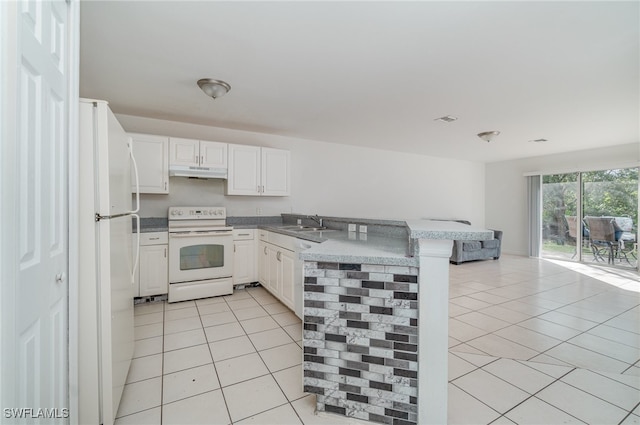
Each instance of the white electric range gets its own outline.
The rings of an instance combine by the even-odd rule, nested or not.
[[[222,207],[170,207],[168,211],[169,243],[169,284],[168,303],[231,294],[233,293],[233,242],[232,227],[226,226],[226,209]]]

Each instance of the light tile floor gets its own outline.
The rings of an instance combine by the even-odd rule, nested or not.
[[[572,423],[603,424],[640,424],[640,278],[637,273],[569,263],[504,255],[500,260],[468,263],[450,267],[449,424],[549,424]],[[135,353],[118,414],[117,424],[324,424],[363,423],[331,415],[314,415],[315,397],[302,392],[301,345],[301,324],[297,317],[261,287],[237,291],[230,296],[171,304],[156,303],[137,306],[135,310]]]

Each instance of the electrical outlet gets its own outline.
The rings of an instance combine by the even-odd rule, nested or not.
[[[356,224],[348,224],[348,231],[351,232],[355,232],[356,230]]]
[[[360,225],[359,228],[359,232],[362,233],[367,233],[367,226],[365,225]]]

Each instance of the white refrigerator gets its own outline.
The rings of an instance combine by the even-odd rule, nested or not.
[[[132,219],[140,220],[132,209],[131,171],[132,157],[129,137],[117,120],[105,101],[81,99],[79,107],[79,165],[80,183],[79,198],[80,216],[79,301],[78,310],[79,318],[78,371],[79,423],[112,425],[115,419],[133,354],[134,342],[133,303],[134,294],[133,277],[138,253],[132,253]]]

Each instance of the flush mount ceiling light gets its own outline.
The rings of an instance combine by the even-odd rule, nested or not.
[[[487,132],[482,132],[477,134],[478,137],[487,142],[491,142],[492,141],[494,137],[498,136],[500,133],[499,131],[485,131]]]
[[[529,140],[529,142],[536,143],[543,143],[548,141],[548,139],[540,138],[539,139]]]
[[[457,117],[449,115],[445,116],[434,119],[436,121],[440,121],[449,123],[454,121],[458,119]]]
[[[229,84],[223,81],[207,78],[205,79],[201,79],[197,81],[197,84],[200,88],[206,95],[215,99],[224,96],[231,88]]]

